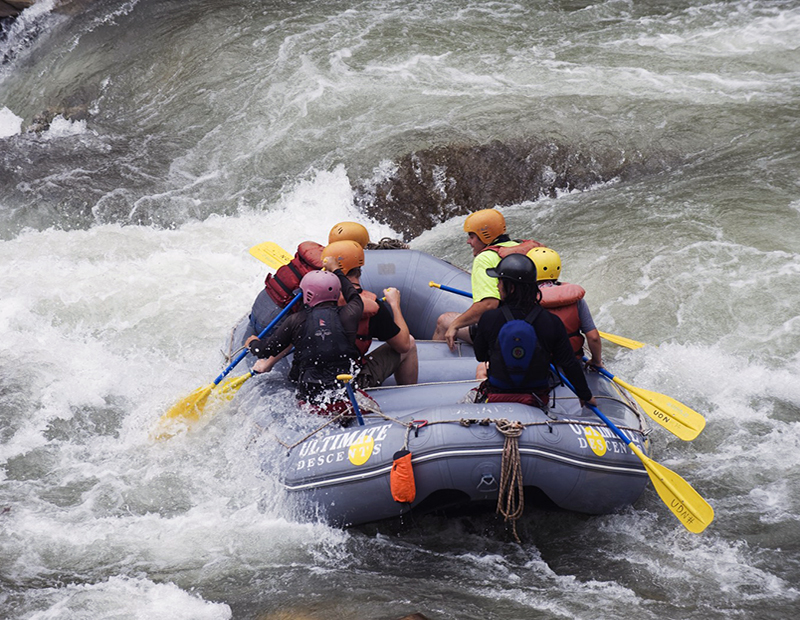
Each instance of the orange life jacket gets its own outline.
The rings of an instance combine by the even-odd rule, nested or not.
[[[363,304],[363,312],[357,330],[356,341],[356,345],[362,357],[368,352],[372,339],[369,335],[369,323],[371,318],[377,314],[379,308],[376,295],[369,291],[361,290],[360,294]],[[338,303],[341,306],[345,304],[344,298],[340,295]]]
[[[482,252],[489,250],[495,251],[501,258],[501,259],[510,254],[526,254],[532,249],[538,247],[544,247],[542,244],[534,240],[515,240],[519,244],[515,246],[510,246],[490,245],[483,248]]]
[[[542,294],[541,306],[560,318],[566,329],[574,352],[581,355],[584,342],[584,338],[580,331],[580,319],[578,311],[577,302],[585,296],[585,289],[575,284],[555,282],[552,286],[539,286]]]
[[[300,281],[305,274],[311,271],[322,269],[322,252],[325,247],[313,241],[307,241],[299,244],[296,255],[289,263],[278,268],[275,274],[268,274],[265,281],[266,291],[274,302],[281,307],[285,307],[294,296],[294,292],[298,289]],[[303,304],[296,304],[295,311],[300,308]]]

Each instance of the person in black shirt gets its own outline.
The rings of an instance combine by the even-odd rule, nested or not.
[[[327,258],[322,261],[326,271],[313,271],[306,274],[300,282],[305,310],[291,315],[283,321],[273,334],[263,341],[255,337],[248,339],[247,344],[252,354],[258,358],[252,369],[255,373],[269,372],[277,359],[294,344],[295,350],[289,377],[297,386],[297,396],[299,400],[316,404],[326,401],[329,390],[345,391],[343,384],[336,379],[337,374],[350,374],[360,354],[355,344],[357,330],[363,310],[363,303],[359,293],[338,267],[335,259]],[[345,305],[339,306],[340,292],[344,299]]]
[[[481,386],[482,397],[489,402],[520,402],[536,406],[545,406],[550,388],[550,364],[560,367],[575,389],[581,403],[596,404],[581,367],[573,352],[564,326],[560,319],[539,306],[541,294],[537,285],[536,267],[527,255],[512,254],[502,259],[497,267],[486,270],[487,275],[497,279],[502,302],[498,308],[485,312],[479,320],[474,341],[475,358],[480,362],[488,362],[487,379]],[[523,338],[520,346],[500,345],[506,341],[500,334],[508,323],[519,319],[531,324],[535,332],[527,341]],[[525,360],[524,368],[514,367],[514,359]],[[526,328],[522,325],[517,333],[524,333]]]
[[[400,307],[400,292],[394,286],[383,290],[384,298],[380,299],[372,292],[363,290],[360,285],[361,268],[364,263],[364,250],[356,240],[341,239],[328,245],[323,251],[323,258],[333,257],[348,279],[361,295],[364,308],[357,332],[356,345],[361,353],[360,368],[355,383],[361,388],[380,386],[389,377],[393,374],[398,385],[415,384],[418,379],[418,359],[416,343],[407,326]],[[370,346],[373,339],[384,341],[382,345],[371,351]]]

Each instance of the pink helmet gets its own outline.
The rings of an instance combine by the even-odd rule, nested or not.
[[[340,295],[341,285],[338,276],[329,271],[311,271],[304,276],[300,282],[300,287],[303,293],[303,300],[306,305],[313,307],[320,303],[330,301],[337,301]]]

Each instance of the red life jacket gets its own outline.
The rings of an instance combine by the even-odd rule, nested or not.
[[[578,311],[577,302],[583,298],[586,290],[575,284],[556,282],[551,286],[539,286],[542,294],[541,306],[560,318],[566,329],[574,352],[578,355],[582,355],[584,338],[580,331],[580,319]]]
[[[538,247],[544,247],[542,244],[534,240],[520,240],[516,246],[510,246],[490,245],[485,247],[482,251],[493,250],[501,257],[501,259],[510,254],[526,254],[532,249]]]
[[[369,335],[369,323],[371,318],[377,314],[379,308],[376,295],[369,291],[361,290],[360,294],[363,304],[363,311],[361,319],[358,325],[356,339],[356,345],[362,357],[366,354],[371,344],[372,339]],[[345,303],[343,298],[340,294],[338,305],[344,305]]]
[[[268,274],[265,281],[265,288],[271,299],[281,308],[285,307],[294,296],[294,292],[298,289],[300,281],[305,274],[311,271],[322,269],[322,252],[325,247],[313,241],[307,241],[299,244],[295,257],[287,264],[280,267],[275,274]],[[303,304],[296,304],[295,311],[300,308]]]

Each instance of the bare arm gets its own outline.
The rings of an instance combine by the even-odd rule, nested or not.
[[[589,360],[589,364],[598,367],[602,367],[602,342],[597,328],[585,333],[585,335],[588,347],[592,358]]]
[[[499,307],[499,299],[493,298],[485,298],[477,302],[474,302],[465,312],[455,318],[448,328],[445,334],[445,339],[452,350],[455,345],[455,341],[456,333],[460,328],[467,327],[478,322],[483,313],[489,310]]]
[[[400,305],[400,292],[395,288],[391,287],[384,290],[385,299],[392,311],[395,324],[400,328],[400,332],[386,342],[396,351],[402,355],[408,352],[411,348],[412,343],[409,329],[403,316]]]

